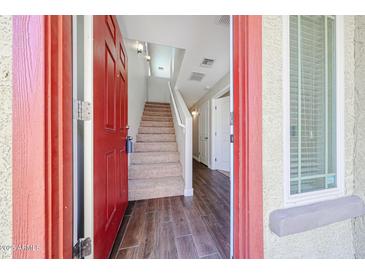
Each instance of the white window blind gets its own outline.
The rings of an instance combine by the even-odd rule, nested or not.
[[[290,58],[290,194],[292,195],[336,187],[336,67],[336,24],[335,17],[329,16],[290,16],[289,28]]]

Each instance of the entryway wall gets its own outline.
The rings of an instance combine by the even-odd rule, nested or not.
[[[126,47],[128,60],[128,120],[129,130],[128,135],[132,137],[136,141],[136,137],[143,112],[145,103],[148,97],[148,64],[144,56],[137,53],[137,42],[133,40],[125,39],[124,42]]]
[[[224,94],[229,91],[230,80],[230,76],[229,71],[225,76],[220,79],[210,90],[210,91],[206,94],[196,103],[190,108],[190,112],[195,112],[199,113],[199,110],[204,103],[209,102],[210,108],[210,114],[212,113],[212,100]],[[199,114],[197,115],[193,115],[193,158],[200,161],[199,156]],[[213,138],[212,138],[214,132],[212,126],[209,126],[209,151],[208,155],[209,155],[208,167],[213,167],[214,155],[214,150],[212,142]],[[213,126],[212,114],[209,118],[209,124]]]
[[[151,102],[157,102],[170,103],[170,97],[169,93],[168,84],[169,79],[160,77],[150,76],[148,79],[148,101]]]
[[[358,102],[354,105],[355,118],[354,134],[355,146],[353,158],[354,160],[354,193],[365,200],[365,174],[364,170],[365,152],[365,105],[365,80],[364,76],[365,66],[365,51],[364,53],[365,38],[364,34],[365,30],[365,16],[355,16],[354,52],[355,66],[355,73],[354,77],[355,87],[354,102]],[[365,258],[365,217],[364,216],[357,218],[352,222],[353,228],[354,245],[355,257],[363,259]]]
[[[0,100],[1,104],[0,111],[0,156],[0,216],[0,242],[2,246],[12,246],[12,63],[12,16],[0,16],[0,58],[1,62],[0,79],[1,92],[0,93]],[[7,258],[12,258],[12,249],[6,250],[2,248],[0,251],[0,259]]]

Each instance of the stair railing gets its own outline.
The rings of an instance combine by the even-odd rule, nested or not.
[[[173,111],[172,111],[174,123],[175,128],[176,140],[178,147],[183,176],[185,185],[184,190],[184,196],[193,196],[192,179],[192,117],[179,91],[177,90],[173,91],[169,81],[168,84],[170,95],[170,100],[172,105]]]
[[[170,80],[168,83],[169,91],[172,103],[177,120],[179,126],[183,128],[185,128],[185,126],[182,122],[182,120],[180,116],[180,114],[177,108],[174,95],[172,90]]]

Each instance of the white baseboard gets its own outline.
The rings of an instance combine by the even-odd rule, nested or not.
[[[189,188],[191,189],[184,189],[184,196],[193,196],[193,188]]]
[[[199,162],[200,162],[200,160],[197,156],[193,155],[193,159],[194,159]]]

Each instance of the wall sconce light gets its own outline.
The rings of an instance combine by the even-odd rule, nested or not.
[[[149,62],[150,62],[151,58],[149,55],[146,55],[146,61]]]
[[[193,112],[191,113],[193,117],[195,117],[199,114],[198,111],[194,110],[195,111],[191,111]]]
[[[144,50],[143,45],[144,44],[139,43],[138,42],[137,49],[137,54],[142,54],[143,52],[143,48]]]

